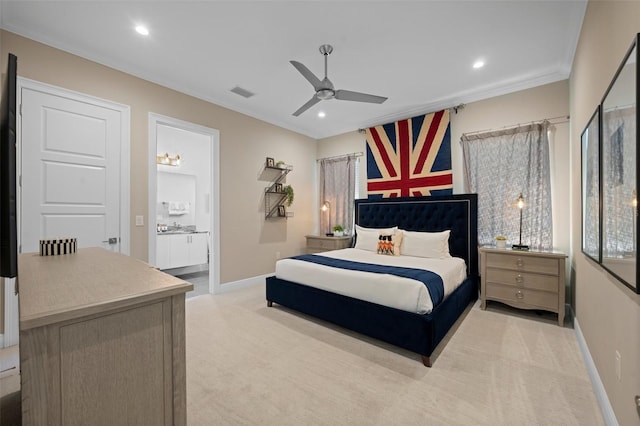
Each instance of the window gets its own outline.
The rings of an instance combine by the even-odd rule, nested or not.
[[[495,236],[504,235],[510,244],[518,244],[520,237],[520,210],[515,203],[521,192],[525,200],[525,206],[522,210],[522,243],[534,249],[552,249],[552,221],[548,130],[549,122],[544,122],[499,131],[463,135],[461,139],[464,160],[465,190],[478,194],[478,232],[479,244],[486,245],[495,244]]]
[[[320,234],[331,233],[334,225],[341,225],[346,229],[353,230],[354,216],[354,202],[358,189],[358,178],[359,158],[354,154],[344,156],[320,159],[320,200],[321,211],[320,218]]]

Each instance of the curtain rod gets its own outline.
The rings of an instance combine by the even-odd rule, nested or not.
[[[559,116],[534,121],[519,123],[511,125],[507,125],[500,128],[493,128],[463,133],[462,135],[470,135],[475,134],[495,131],[508,129],[515,128],[525,125],[536,124],[540,124],[547,120],[551,124],[559,124],[569,122],[570,116],[568,115],[563,115]]]
[[[447,110],[451,112],[452,111],[456,114],[461,110],[465,108],[465,104],[461,103],[460,104],[450,107],[441,109],[441,110],[422,113],[417,114],[416,116],[434,114],[435,112]],[[399,119],[391,122],[380,124],[379,125],[383,125],[395,123],[395,122],[407,119],[408,118],[403,118],[405,119]],[[366,133],[366,129],[364,128],[358,128],[357,132],[362,133]],[[377,125],[373,125],[375,126],[369,126],[368,128],[372,127],[376,127]]]
[[[327,160],[345,157],[353,156],[358,157],[363,156],[363,152],[353,152],[353,153],[338,155],[330,157],[326,157],[315,160],[318,162],[323,160]]]

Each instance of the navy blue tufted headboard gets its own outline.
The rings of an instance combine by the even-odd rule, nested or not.
[[[355,201],[355,223],[363,227],[378,228],[397,226],[401,229],[412,231],[436,232],[447,230],[451,230],[449,242],[451,256],[464,258],[467,264],[469,276],[478,278],[477,194],[460,194],[446,196],[388,198],[372,200],[360,199]]]

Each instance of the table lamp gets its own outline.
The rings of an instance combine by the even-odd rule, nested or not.
[[[525,205],[525,200],[522,194],[521,192],[516,202],[516,206],[520,209],[520,223],[519,240],[519,244],[515,245],[517,244],[512,245],[512,249],[515,250],[529,250],[529,246],[527,245],[523,245],[522,242],[522,211]]]

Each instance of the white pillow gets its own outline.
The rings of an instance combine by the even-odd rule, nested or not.
[[[367,228],[356,225],[356,243],[354,248],[376,252],[380,233],[386,233],[393,234],[398,229],[397,226],[390,228]]]
[[[429,258],[446,258],[450,257],[448,239],[449,241],[450,230],[439,232],[420,232],[403,230],[404,235],[401,248],[402,255]]]

